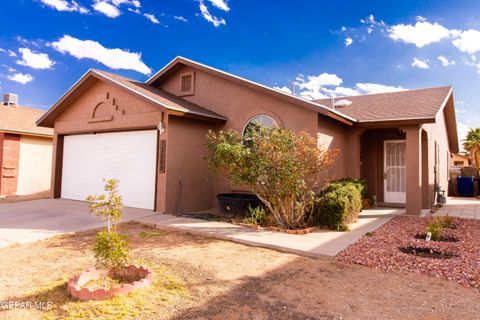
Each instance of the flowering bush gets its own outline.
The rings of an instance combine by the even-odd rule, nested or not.
[[[210,131],[207,135],[206,145],[209,152],[208,160],[211,167],[222,171],[234,185],[248,185],[274,216],[276,221],[281,227],[294,229],[307,225],[306,215],[313,203],[314,197],[319,185],[321,176],[332,163],[337,153],[337,150],[329,151],[318,147],[315,138],[304,132],[297,134],[291,131],[273,127],[275,128],[258,128],[251,130],[243,137],[237,132],[232,130],[216,133]]]

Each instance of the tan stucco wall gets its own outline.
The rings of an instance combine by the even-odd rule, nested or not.
[[[213,175],[209,172],[206,159],[206,150],[204,146],[207,131],[215,127],[211,124],[200,121],[169,116],[169,136],[167,150],[167,171],[166,204],[167,212],[193,212],[210,209],[214,206],[213,184],[214,180]]]
[[[424,124],[422,127],[426,133],[428,141],[428,180],[430,193],[429,200],[431,206],[434,202],[434,196],[435,172],[435,143],[437,143],[439,150],[438,158],[439,162],[438,175],[438,181],[442,190],[448,190],[448,172],[451,160],[450,156],[447,130],[445,118],[445,111],[438,113],[435,123],[429,124]]]
[[[52,159],[52,139],[22,135],[20,139],[19,166],[19,170],[17,186],[17,195],[23,195],[32,194],[50,189],[51,181]]]

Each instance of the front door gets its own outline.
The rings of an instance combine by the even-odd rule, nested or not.
[[[388,140],[384,142],[384,202],[389,203],[406,203],[406,192],[405,187],[406,183],[405,178],[406,175],[405,154],[406,145],[405,140]]]

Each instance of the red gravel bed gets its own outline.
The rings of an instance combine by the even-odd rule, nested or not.
[[[454,229],[444,229],[444,236],[458,238],[458,242],[441,242],[429,241],[414,238],[418,234],[425,233],[428,223],[432,218],[405,216],[400,216],[393,219],[372,233],[363,237],[335,256],[336,261],[363,265],[386,271],[423,273],[431,276],[455,281],[466,287],[480,288],[480,220],[454,218]],[[400,248],[408,246],[431,249],[435,251],[448,252],[457,255],[449,259],[438,259],[401,252]]]

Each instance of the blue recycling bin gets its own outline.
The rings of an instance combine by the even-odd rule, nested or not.
[[[474,176],[459,176],[457,179],[458,190],[458,194],[461,196],[466,197],[473,197],[474,195]]]

